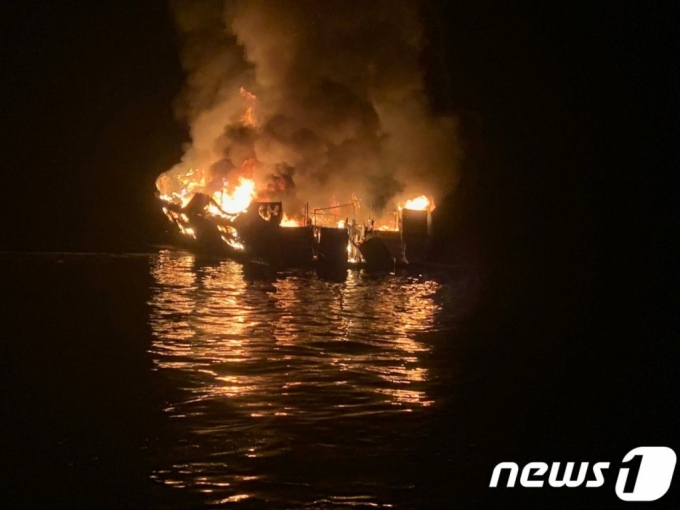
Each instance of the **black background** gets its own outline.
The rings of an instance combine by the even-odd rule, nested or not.
[[[487,297],[470,323],[479,336],[468,362],[494,377],[481,391],[495,407],[478,411],[518,446],[518,461],[616,461],[635,446],[667,445],[678,450],[676,409],[677,365],[677,223],[673,207],[677,193],[674,151],[677,143],[676,89],[678,40],[672,13],[653,2],[443,2],[427,2],[424,9],[429,43],[423,58],[434,108],[465,117],[466,136],[481,147],[479,159],[467,168],[464,211],[481,243],[480,255],[489,271]],[[158,240],[162,222],[152,195],[155,177],[178,161],[188,132],[173,119],[172,104],[183,83],[174,25],[165,1],[64,2],[19,2],[2,6],[2,151],[0,159],[0,250],[141,250]],[[573,500],[546,490],[542,495],[511,494],[527,503],[599,506],[602,493],[576,491]],[[465,466],[450,476],[467,476],[476,481],[490,477],[488,466],[464,475]],[[490,504],[507,507],[509,494],[489,494]],[[679,488],[675,487],[657,506],[670,503]],[[440,473],[441,489],[445,491],[446,477]]]

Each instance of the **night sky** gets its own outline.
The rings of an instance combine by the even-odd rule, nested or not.
[[[569,375],[552,388],[574,412],[573,434],[581,421],[630,412],[642,401],[646,415],[634,419],[633,431],[621,436],[626,445],[641,438],[662,442],[677,430],[671,418],[673,398],[667,392],[676,371],[670,360],[676,359],[677,249],[672,246],[679,228],[671,205],[678,199],[674,152],[677,141],[676,90],[678,41],[671,14],[653,2],[429,2],[424,9],[429,44],[422,58],[433,108],[463,117],[463,133],[481,155],[466,168],[464,206],[481,241],[483,259],[491,274],[490,301],[480,314],[490,313],[523,341],[496,352],[499,368],[507,356],[534,356],[538,371],[549,368],[552,353],[574,344],[584,346]],[[163,241],[164,221],[154,200],[154,178],[179,160],[188,132],[173,116],[173,100],[181,90],[184,78],[178,55],[179,44],[168,5],[163,1],[19,2],[2,10],[2,189],[0,250],[149,250],[148,245]],[[598,429],[580,455],[590,459],[598,434],[614,433]],[[633,397],[613,402],[608,396],[626,393]],[[531,430],[548,441],[537,422]]]
[[[3,83],[6,171],[12,191],[3,203],[3,214],[11,214],[14,219],[5,225],[10,231],[3,236],[3,248],[56,250],[140,249],[153,231],[153,184],[155,176],[172,165],[181,154],[181,146],[187,135],[173,117],[172,102],[183,84],[173,23],[166,2],[30,2],[21,4],[8,19],[10,31],[3,31]]]

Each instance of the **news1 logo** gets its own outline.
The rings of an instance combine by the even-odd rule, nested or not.
[[[656,501],[668,491],[672,480],[677,458],[674,451],[667,447],[638,447],[627,453],[622,460],[615,486],[616,495],[623,501]],[[586,480],[589,469],[589,462],[582,462],[576,474],[574,474],[575,462],[568,462],[561,475],[560,462],[554,462],[550,468],[548,479],[549,486],[557,488],[562,487],[575,488],[584,484],[588,488],[595,488],[603,486],[605,481],[604,473],[610,466],[610,462],[597,462],[592,467],[593,479]],[[521,470],[520,485],[526,488],[540,488],[544,487],[548,464],[543,462],[530,462]],[[507,471],[507,487],[514,487],[519,473],[519,466],[513,462],[502,462],[495,466],[489,487],[498,487],[502,472]]]

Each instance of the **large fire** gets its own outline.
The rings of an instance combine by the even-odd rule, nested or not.
[[[186,207],[196,193],[201,193],[208,196],[212,199],[207,208],[208,213],[217,217],[233,216],[246,211],[250,204],[257,196],[256,185],[255,181],[251,178],[257,162],[253,157],[244,161],[231,179],[222,178],[220,182],[200,168],[193,168],[186,170],[179,168],[164,173],[157,179],[156,184],[161,199],[167,202]],[[246,102],[247,106],[241,120],[244,126],[255,127],[254,108],[257,97],[241,86],[240,93]]]
[[[234,184],[224,180],[220,189],[211,193],[206,182],[205,173],[198,169],[191,169],[186,172],[173,175],[169,173],[164,173],[157,179],[156,184],[161,200],[178,205],[183,208],[188,205],[195,193],[202,193],[211,197],[211,203],[206,207],[209,214],[216,217],[231,217],[246,211],[253,200],[257,199],[258,191],[254,180],[243,176],[237,177]],[[422,195],[399,204],[399,209],[430,211],[434,209],[434,202],[426,196]],[[280,224],[283,227],[298,227],[306,225],[304,219],[284,214]],[[392,218],[386,217],[381,221],[375,223],[375,229],[383,231],[398,229]],[[336,228],[347,228],[345,220],[339,220]],[[187,235],[194,235],[187,228]],[[318,221],[324,217],[319,215]]]
[[[240,177],[237,184],[230,193],[227,185],[221,190],[214,193],[212,197],[219,208],[211,204],[212,209],[208,211],[215,215],[219,215],[220,209],[225,213],[233,215],[245,211],[256,196],[255,186],[255,182],[251,179]]]
[[[196,238],[196,234],[185,212],[186,208],[197,192],[211,198],[204,211],[219,221],[231,221],[239,214],[245,212],[254,200],[268,195],[268,189],[258,190],[256,183],[252,177],[259,163],[253,158],[244,161],[239,168],[231,171],[230,178],[220,178],[207,172],[202,168],[183,169],[179,167],[164,173],[157,179],[156,184],[161,199],[171,205],[163,208],[164,212],[172,222],[177,224],[183,234]],[[314,210],[313,223],[317,225],[354,229],[357,224],[353,221],[338,219],[337,210],[351,206],[353,213],[360,208],[361,201],[353,194],[350,203],[340,205],[334,198],[330,207],[324,207]],[[242,87],[239,92],[246,102],[245,111],[241,119],[243,126],[256,127],[254,111],[257,97]],[[423,195],[398,204],[398,209],[423,210],[431,211],[434,207],[433,200]],[[387,214],[378,221],[371,220],[374,230],[398,230],[396,211]],[[281,227],[296,227],[305,226],[307,217],[312,221],[306,208],[305,214],[283,215],[280,223]],[[236,234],[224,231],[223,240],[235,248],[243,249]]]
[[[162,174],[156,181],[156,186],[159,191],[161,200],[185,207],[191,200],[195,193],[202,193],[211,197],[212,201],[208,208],[208,212],[215,216],[234,215],[245,211],[257,194],[255,182],[251,179],[244,177],[238,177],[234,186],[225,181],[220,189],[210,194],[206,182],[204,172],[195,169],[191,169],[185,173],[172,177],[167,173]]]

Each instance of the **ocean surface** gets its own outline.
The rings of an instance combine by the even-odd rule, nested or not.
[[[13,473],[5,478],[11,507],[66,503],[74,507],[207,508],[427,508],[449,500],[447,469],[469,457],[476,447],[452,428],[451,403],[455,402],[461,366],[459,339],[461,322],[473,307],[481,284],[474,274],[441,269],[422,273],[372,274],[353,269],[327,280],[308,270],[274,274],[228,261],[204,259],[183,251],[161,250],[140,254],[2,254],[4,349],[3,402],[9,416],[4,448]]]

